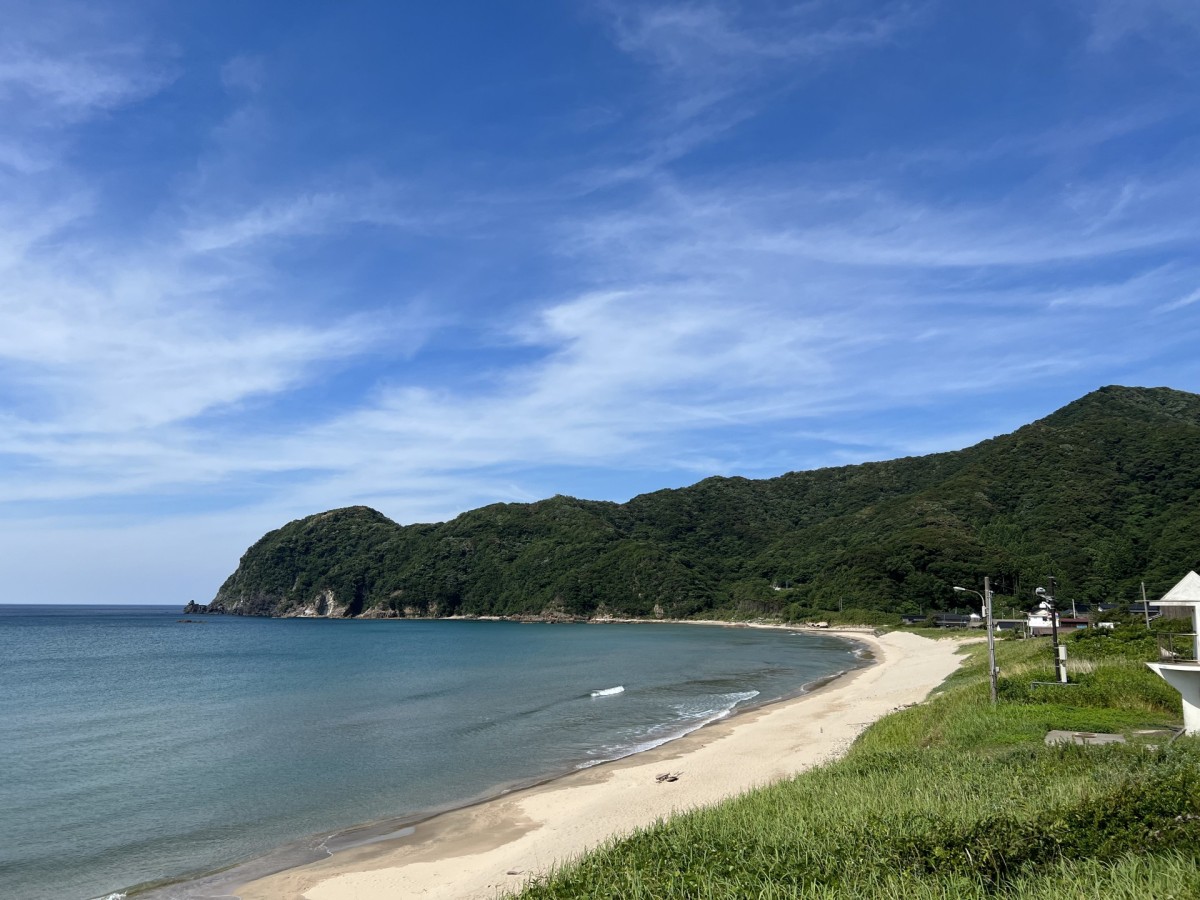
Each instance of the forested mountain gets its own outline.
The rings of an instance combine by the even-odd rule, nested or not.
[[[365,506],[334,510],[289,523],[253,544],[217,594],[211,609],[251,615],[521,615],[683,617],[722,614],[782,615],[795,620],[842,607],[903,613],[955,607],[954,584],[978,587],[988,573],[998,594],[1028,606],[1033,588],[1051,574],[1058,578],[1060,599],[1132,600],[1141,579],[1155,597],[1200,562],[1200,396],[1173,390],[1102,387],[1036,423],[961,451],[788,474],[767,480],[712,477],[687,488],[643,494],[623,504],[556,497],[529,504],[496,504],[468,512],[444,524],[400,526]]]

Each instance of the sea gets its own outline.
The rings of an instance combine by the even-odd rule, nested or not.
[[[177,607],[0,605],[0,897],[39,900],[152,897],[188,900],[229,895],[231,884],[327,855],[335,849],[397,835],[422,817],[653,747],[740,711],[800,693],[863,663],[861,648],[834,636],[778,630],[673,624],[528,624],[503,621],[277,619],[182,615]]]

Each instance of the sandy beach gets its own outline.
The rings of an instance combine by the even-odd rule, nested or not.
[[[411,835],[343,851],[326,859],[252,882],[237,890],[242,900],[378,900],[397,897],[450,898],[492,898],[607,840],[679,811],[710,804],[812,767],[843,753],[867,725],[896,708],[922,700],[960,664],[957,641],[935,641],[904,632],[877,636],[855,632],[852,637],[872,647],[876,664],[851,673],[810,694],[716,723],[660,748],[572,774],[545,784],[442,815],[417,825]],[[675,782],[658,782],[655,777],[666,772],[679,773]]]

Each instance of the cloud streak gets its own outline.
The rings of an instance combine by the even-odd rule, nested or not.
[[[311,159],[297,151],[337,130],[282,108],[289,75],[279,53],[240,45],[201,66],[154,49],[172,42],[102,15],[92,37],[56,18],[25,27],[0,79],[0,283],[0,516],[11,534],[112,533],[96,543],[116,553],[148,538],[147,517],[186,544],[189,526],[213,553],[213,579],[230,567],[229,548],[288,518],[328,507],[367,502],[403,521],[439,519],[482,503],[562,492],[623,498],[635,484],[679,484],[713,473],[756,474],[950,448],[1017,425],[1103,382],[1144,380],[1168,369],[1176,387],[1200,387],[1200,364],[1186,362],[1196,339],[1200,172],[1175,134],[1193,115],[1186,101],[1127,95],[1117,116],[1078,113],[1067,124],[967,125],[951,139],[902,129],[805,155],[793,121],[826,98],[812,80],[835,69],[848,86],[856,62],[879,52],[933,53],[945,38],[924,6],[813,4],[603,4],[599,19],[619,85],[601,99],[617,113],[533,160],[477,127],[460,147],[439,143],[437,127],[389,96],[372,114],[401,123],[379,145]],[[214,97],[185,148],[149,185],[88,161],[83,142],[119,128],[140,104],[190,93]],[[1146,29],[1087,6],[1074,49],[1090,51],[1102,25],[1121,48]],[[334,123],[353,99],[348,88],[318,111]],[[1148,163],[1123,156],[1127,142],[1146,157],[1151,137],[1166,141]],[[771,136],[792,137],[796,152],[775,152]],[[869,103],[874,82],[845,102]]]

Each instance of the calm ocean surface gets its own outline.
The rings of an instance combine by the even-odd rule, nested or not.
[[[180,878],[267,854],[297,862],[317,856],[328,833],[354,825],[447,808],[521,784],[653,746],[738,709],[795,694],[806,684],[859,664],[851,645],[832,637],[774,631],[671,625],[524,625],[504,622],[207,618],[184,624],[177,608],[0,606],[0,896],[30,900],[90,900],[143,882]],[[174,888],[172,896],[204,896],[202,889]]]

